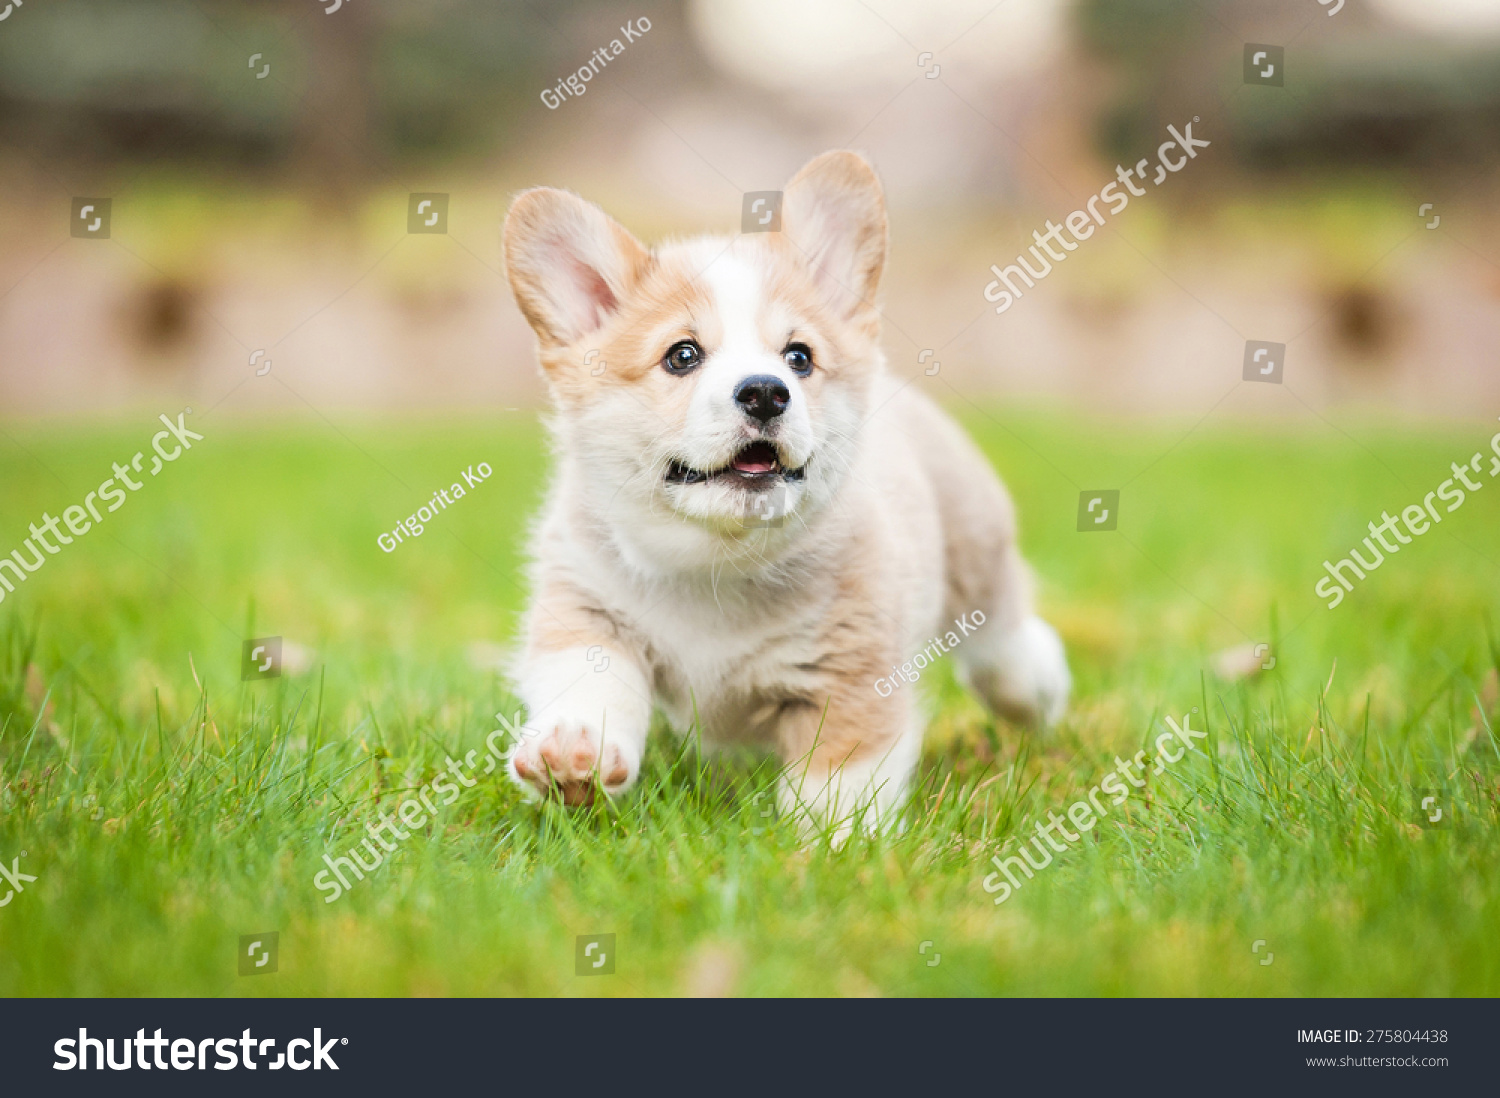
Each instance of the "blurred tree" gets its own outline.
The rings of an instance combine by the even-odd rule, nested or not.
[[[298,168],[306,177],[309,192],[326,207],[352,213],[356,206],[353,193],[368,182],[372,169],[378,168],[370,131],[371,76],[380,32],[378,8],[372,4],[348,0],[330,14],[323,5],[283,0],[283,5],[295,9],[289,13],[311,59],[296,113],[295,155]]]
[[[554,68],[567,67],[556,55],[577,47],[557,28],[585,9],[615,10],[615,4],[550,3],[541,15],[522,0],[341,0],[241,0],[70,0],[65,4],[24,8],[24,18],[9,19],[0,38],[0,137],[25,147],[68,158],[147,160],[178,159],[210,165],[293,169],[331,199],[372,178],[386,162],[411,154],[486,155],[502,142]],[[246,66],[256,53],[273,66],[262,82]]]
[[[1314,6],[1295,22],[1282,21],[1293,46],[1287,55],[1287,87],[1240,94],[1242,44],[1233,28],[1266,25],[1267,7],[1255,0],[1081,0],[1074,14],[1080,44],[1110,66],[1118,83],[1114,97],[1096,122],[1096,141],[1105,155],[1121,161],[1155,145],[1165,125],[1196,113],[1212,118],[1225,138],[1224,150],[1245,165],[1270,171],[1362,168],[1484,171],[1500,156],[1500,49],[1493,44],[1422,36],[1386,22],[1373,10],[1352,5],[1338,15],[1337,33],[1318,35],[1305,22],[1324,11]]]

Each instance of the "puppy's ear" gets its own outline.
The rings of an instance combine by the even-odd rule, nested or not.
[[[860,155],[847,151],[833,151],[818,156],[803,167],[785,188],[782,215],[783,234],[805,258],[819,287],[841,316],[848,318],[874,309],[873,300],[885,262],[887,243],[887,220],[882,189],[873,169]]]
[[[512,205],[504,224],[504,251],[507,274],[517,302],[541,341],[565,347],[598,328],[636,285],[649,262],[649,253],[632,235],[593,204],[572,193],[549,188],[536,188],[522,193]]]

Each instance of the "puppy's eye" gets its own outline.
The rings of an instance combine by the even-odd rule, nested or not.
[[[701,348],[694,342],[690,340],[674,344],[668,351],[663,360],[663,366],[670,374],[687,374],[702,362],[703,356]]]
[[[787,346],[782,355],[784,363],[800,376],[805,377],[811,373],[813,367],[812,352],[805,344],[794,343]]]

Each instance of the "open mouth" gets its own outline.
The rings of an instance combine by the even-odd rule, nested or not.
[[[707,471],[695,469],[679,461],[672,461],[665,478],[668,483],[685,484],[704,483],[713,480],[731,479],[748,486],[768,483],[780,478],[792,481],[802,480],[805,474],[805,465],[795,469],[788,468],[782,463],[775,447],[765,441],[750,443],[742,448],[729,463],[721,468]]]

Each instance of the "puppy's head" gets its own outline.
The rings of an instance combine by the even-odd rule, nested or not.
[[[558,409],[561,444],[581,485],[611,521],[639,529],[669,526],[732,537],[764,528],[771,517],[787,536],[833,496],[850,462],[880,363],[877,314],[872,303],[886,254],[887,231],[883,197],[872,168],[853,152],[832,152],[812,160],[786,185],[780,231],[675,243],[649,250],[597,207],[568,192],[539,187],[517,197],[505,224],[505,258],[513,293],[539,339],[540,358]]]

